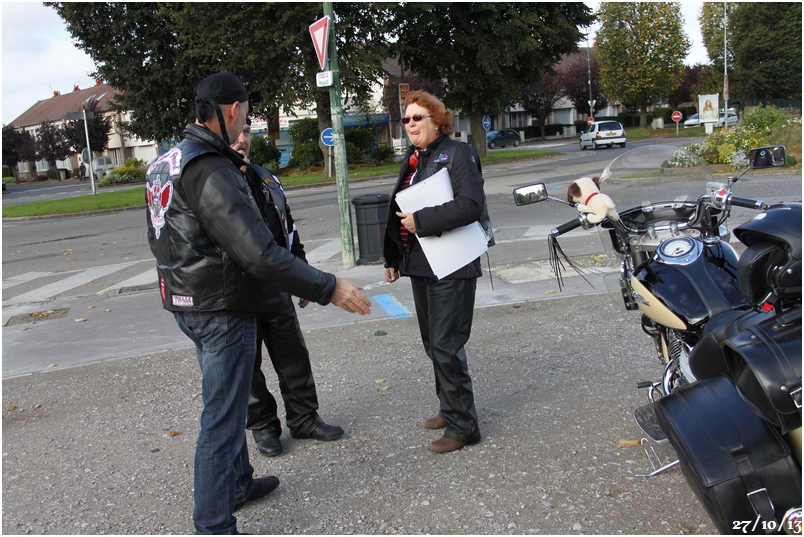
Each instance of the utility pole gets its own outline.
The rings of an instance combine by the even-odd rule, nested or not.
[[[345,140],[343,124],[343,112],[340,93],[340,85],[335,34],[333,6],[332,2],[323,2],[324,15],[330,17],[330,24],[328,46],[329,51],[328,56],[329,69],[333,74],[333,83],[329,88],[334,146],[334,151],[338,197],[340,228],[342,247],[342,256],[344,268],[351,268],[355,266],[355,256],[351,208],[349,196],[348,175],[345,147]]]

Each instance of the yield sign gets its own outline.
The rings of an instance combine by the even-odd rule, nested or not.
[[[321,69],[325,69],[327,54],[328,35],[330,16],[325,16],[309,26],[310,33]]]

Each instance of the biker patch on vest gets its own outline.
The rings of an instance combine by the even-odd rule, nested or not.
[[[154,229],[154,235],[156,239],[160,239],[161,229],[165,224],[165,215],[171,203],[173,191],[173,183],[169,179],[163,187],[159,176],[151,183],[147,183],[146,186],[148,206],[152,225]]]
[[[172,295],[172,305],[180,307],[193,307],[193,297],[182,296]]]
[[[148,168],[147,174],[151,174],[158,164],[167,161],[170,167],[168,175],[173,176],[178,175],[181,169],[181,164],[182,156],[181,149],[175,147],[163,155],[157,158]]]

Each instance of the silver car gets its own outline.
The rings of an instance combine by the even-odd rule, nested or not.
[[[732,111],[728,111],[724,112],[720,111],[717,123],[717,127],[723,127],[725,123],[729,127],[735,126],[738,122],[738,118],[736,113]]]
[[[609,120],[594,122],[588,125],[586,130],[581,134],[580,141],[580,149],[585,150],[588,146],[595,150],[599,147],[604,146],[613,147],[614,144],[619,144],[622,148],[626,147],[626,133],[620,122]]]

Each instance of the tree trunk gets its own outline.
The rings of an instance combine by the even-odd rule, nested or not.
[[[316,102],[316,110],[319,128],[319,132],[323,132],[326,129],[332,127],[332,123],[331,106],[329,96],[329,89],[318,91]],[[321,175],[327,176],[328,170],[332,171],[334,177],[334,163],[331,158],[328,167],[327,159],[332,153],[329,147],[324,144],[319,135],[318,144],[324,156],[324,168]]]
[[[647,106],[643,106],[640,110],[640,128],[645,129],[647,128]]]
[[[470,113],[469,116],[470,119],[471,133],[469,137],[469,143],[481,159],[487,157],[487,139],[485,130],[482,123],[483,115],[479,113]]]

